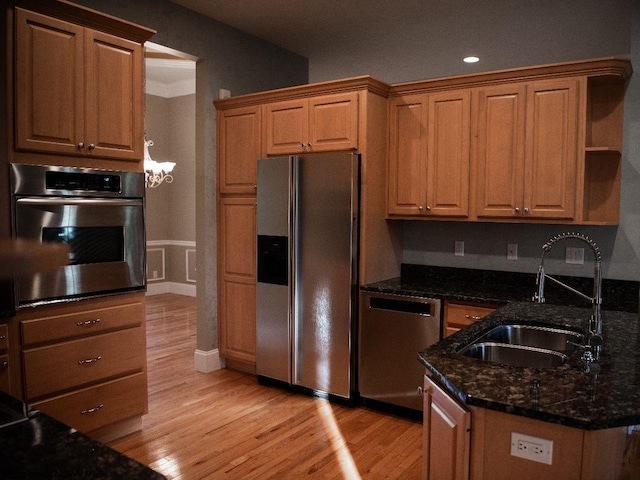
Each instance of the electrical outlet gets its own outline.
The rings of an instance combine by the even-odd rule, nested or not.
[[[155,269],[153,272],[153,277],[151,278],[156,279],[157,279],[158,275],[158,273]]]
[[[230,90],[226,89],[220,88],[218,94],[218,98],[221,99],[231,98],[231,94]]]
[[[521,458],[550,465],[552,464],[553,450],[553,441],[516,432],[511,432],[511,455]]]
[[[518,244],[508,244],[507,247],[507,260],[517,260],[518,258]]]
[[[455,241],[454,251],[454,255],[457,256],[464,256],[464,241]]]
[[[567,247],[566,249],[565,264],[584,264],[584,248]]]

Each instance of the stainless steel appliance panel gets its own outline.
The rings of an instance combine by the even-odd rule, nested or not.
[[[293,222],[295,245],[295,276],[294,295],[296,300],[294,326],[294,384],[348,398],[352,389],[351,366],[352,342],[351,320],[355,309],[353,294],[356,277],[357,214],[358,158],[354,155],[333,155],[297,157],[294,166],[294,194],[295,216]]]
[[[424,368],[418,360],[418,353],[441,338],[441,303],[439,299],[382,294],[363,292],[360,332],[359,365],[359,392],[361,397],[414,410],[422,410],[422,396],[420,392],[423,384]]]
[[[355,390],[354,374],[354,322],[357,315],[357,275],[359,156],[350,154],[324,154],[299,157],[266,158],[258,160],[257,220],[258,238],[257,347],[257,372],[259,376],[279,380],[305,389],[349,399]],[[285,241],[288,248],[287,263],[288,273],[287,286],[282,285],[278,258]]]
[[[45,302],[109,292],[145,289],[144,174],[130,172],[118,172],[94,169],[13,164],[11,169],[13,190],[12,216],[14,237],[46,242],[66,243],[70,248],[69,265],[17,279],[17,294],[19,303]]]
[[[258,159],[257,220],[257,261],[258,265],[257,280],[257,312],[256,373],[260,375],[291,384],[291,347],[290,312],[291,294],[289,287],[290,265],[289,219],[290,211],[291,157]]]

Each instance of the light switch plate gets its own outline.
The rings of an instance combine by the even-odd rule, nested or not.
[[[508,244],[507,247],[507,260],[517,260],[518,258],[518,244]]]
[[[457,256],[464,256],[464,241],[455,241],[454,248],[454,255]]]
[[[566,252],[565,263],[570,264],[584,264],[584,248],[567,247]]]

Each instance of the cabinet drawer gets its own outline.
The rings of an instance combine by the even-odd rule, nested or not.
[[[489,314],[499,307],[494,305],[478,304],[479,305],[449,302],[447,301],[444,308],[444,338],[471,324]]]
[[[124,374],[143,370],[145,363],[145,346],[144,331],[142,327],[132,328],[23,351],[25,394],[28,401],[40,397]]]
[[[7,350],[8,346],[8,326],[5,324],[0,324],[0,351],[2,351]]]
[[[97,385],[41,402],[34,403],[33,407],[82,432],[89,432],[121,420],[146,413],[147,409],[146,396],[146,383],[144,374],[141,373]]]
[[[141,324],[144,318],[145,312],[144,303],[137,302],[109,307],[67,313],[25,320],[20,321],[22,338],[22,342],[25,346],[51,342],[94,334]]]

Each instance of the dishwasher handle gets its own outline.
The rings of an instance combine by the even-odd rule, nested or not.
[[[431,299],[426,299],[420,298],[415,300],[400,298],[391,298],[372,296],[369,299],[369,303],[368,308],[372,309],[393,311],[426,316],[432,316],[436,314],[439,300]]]

